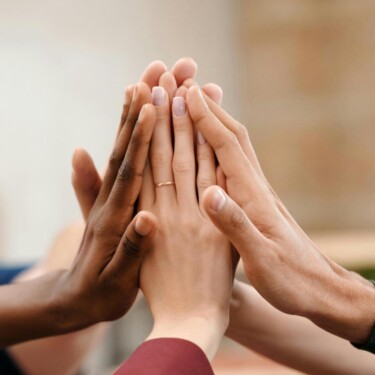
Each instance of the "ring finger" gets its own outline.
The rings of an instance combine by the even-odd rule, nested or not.
[[[152,139],[150,153],[151,165],[156,192],[156,200],[163,199],[162,205],[167,204],[172,202],[176,202],[176,194],[174,185],[174,181],[172,169],[172,161],[173,153],[171,131],[169,98],[163,87],[158,86],[153,88],[152,95],[152,101],[156,111],[156,122]]]

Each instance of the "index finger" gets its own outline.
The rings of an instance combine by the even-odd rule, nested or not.
[[[235,134],[230,131],[211,111],[207,105],[199,88],[193,85],[188,91],[187,96],[187,102],[190,114],[198,130],[200,130],[207,142],[211,145],[214,150],[220,165],[227,179],[228,190],[233,190],[231,191],[236,197],[238,202],[242,202],[247,196],[243,194],[250,186],[254,186],[254,181],[258,181],[259,177],[242,149]]]
[[[157,86],[161,75],[167,71],[167,68],[165,64],[161,61],[157,60],[150,63],[145,70],[142,75],[140,79],[140,82],[144,82],[145,83],[152,89],[152,87]]]

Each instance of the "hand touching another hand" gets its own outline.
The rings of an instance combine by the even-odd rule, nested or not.
[[[245,127],[234,120],[224,111],[207,98],[205,99],[197,86],[191,86],[187,94],[187,104],[194,123],[214,150],[226,179],[226,186],[229,196],[219,187],[208,187],[203,198],[203,204],[208,215],[215,224],[232,242],[242,257],[247,277],[264,298],[283,312],[305,316],[321,327],[335,334],[353,341],[364,341],[369,334],[374,323],[375,299],[375,291],[372,285],[357,275],[347,271],[326,257],[308,237],[294,220],[270,186],[263,174],[251,144]]]
[[[117,319],[127,312],[135,299],[138,289],[139,269],[143,258],[149,247],[155,224],[155,218],[149,213],[140,213],[134,218],[134,205],[141,189],[142,179],[156,117],[154,107],[150,104],[151,94],[149,87],[143,83],[136,86],[133,91],[127,121],[121,124],[108,169],[101,185],[98,196],[88,218],[86,229],[79,251],[72,267],[67,271],[56,271],[28,282],[4,286],[0,295],[0,304],[5,307],[0,310],[0,346],[9,345],[26,340],[65,333],[80,329],[99,322]]]
[[[185,101],[183,97],[174,97],[172,106],[173,114],[174,145],[173,149],[170,119],[170,107],[167,92],[163,87],[154,87],[153,92],[153,102],[155,106],[157,119],[150,149],[150,163],[146,169],[139,205],[141,209],[150,211],[158,217],[158,228],[155,234],[152,248],[141,267],[141,288],[150,306],[154,319],[154,327],[149,339],[163,337],[183,338],[195,343],[212,359],[228,323],[228,306],[233,278],[230,244],[207,218],[199,201],[206,186],[216,183],[215,159],[211,147],[206,143],[202,144],[198,138],[197,150],[198,172],[196,178],[194,147],[194,130],[191,119],[185,108]],[[173,75],[165,76],[164,87],[173,86]],[[197,184],[199,198],[197,198]]]

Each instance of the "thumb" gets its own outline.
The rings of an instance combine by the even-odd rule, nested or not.
[[[86,221],[98,195],[102,182],[92,159],[86,150],[82,149],[78,149],[73,153],[72,164],[73,169],[72,176],[72,184],[84,218]]]
[[[218,186],[211,186],[205,190],[202,198],[203,206],[209,218],[215,225],[229,240],[235,247],[245,261],[250,257],[256,256],[256,253],[260,251],[262,242],[262,236],[261,234],[243,210]]]
[[[115,272],[118,271],[120,275],[124,275],[127,281],[131,284],[138,284],[139,269],[145,256],[152,245],[152,240],[155,232],[157,221],[156,217],[152,214],[143,210],[137,214],[127,228],[121,239],[111,263],[111,272]]]

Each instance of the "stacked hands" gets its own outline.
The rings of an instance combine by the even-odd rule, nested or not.
[[[163,63],[155,62],[149,65],[138,84],[127,87],[120,124],[105,175],[102,179],[88,153],[80,148],[73,156],[73,185],[87,225],[81,245],[73,265],[69,270],[50,273],[41,282],[30,283],[28,294],[50,301],[45,320],[33,332],[26,318],[23,331],[9,324],[8,335],[2,338],[7,344],[29,338],[70,332],[103,321],[114,320],[124,315],[132,305],[140,287],[154,316],[154,327],[148,339],[163,337],[181,338],[195,343],[212,359],[224,334],[273,358],[305,371],[309,360],[296,363],[303,356],[299,338],[289,358],[281,343],[277,352],[271,352],[277,339],[270,334],[288,321],[286,314],[305,317],[331,334],[320,330],[316,337],[329,343],[333,335],[358,343],[367,340],[374,323],[375,290],[371,283],[344,269],[323,255],[293,219],[266,180],[251,144],[246,128],[221,109],[222,91],[217,85],[209,84],[201,88],[193,81],[197,68],[192,59],[180,59],[169,72]],[[233,288],[234,273],[240,256],[243,262],[246,276],[257,291],[236,281]],[[315,363],[320,363],[320,374],[331,370],[330,356],[324,363],[320,347],[316,346]],[[317,333],[315,325],[299,318],[290,322],[290,326],[302,325],[312,336]],[[268,323],[260,320],[260,313],[270,317]],[[268,334],[255,336],[260,329]],[[346,369],[351,366],[343,360]],[[345,346],[343,351],[352,349]]]
[[[181,337],[196,343],[212,358],[220,338],[228,327],[230,298],[238,253],[242,258],[246,275],[258,292],[275,307],[285,313],[305,316],[324,329],[351,341],[360,342],[366,339],[373,325],[373,304],[375,292],[372,284],[339,266],[322,254],[293,219],[266,180],[250,141],[246,128],[231,117],[220,106],[223,91],[216,85],[210,83],[200,89],[193,79],[196,72],[196,65],[191,59],[180,59],[169,72],[161,61],[150,64],[137,85],[130,86],[126,91],[122,117],[108,167],[102,182],[89,155],[84,150],[78,150],[73,157],[73,184],[84,215],[87,220],[87,228],[75,265],[70,272],[85,283],[92,282],[95,292],[87,288],[87,299],[79,295],[80,304],[85,300],[96,309],[90,322],[115,319],[124,314],[133,303],[139,284],[149,304],[156,323],[150,337]],[[107,302],[93,304],[93,297]],[[239,308],[232,297],[232,310]],[[84,268],[86,262],[97,266]]]

